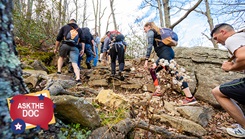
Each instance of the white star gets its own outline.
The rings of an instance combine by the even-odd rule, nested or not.
[[[22,125],[18,123],[15,125],[16,129],[17,130],[21,130]]]

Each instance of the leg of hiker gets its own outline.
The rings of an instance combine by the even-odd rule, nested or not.
[[[119,68],[119,76],[120,80],[124,80],[124,78],[122,74],[123,70],[124,70],[125,62],[125,51],[123,50],[125,50],[123,45],[119,44],[117,46],[118,53],[118,57],[116,58],[118,58]]]
[[[150,71],[151,76],[153,81],[153,83],[155,87],[155,93],[154,91],[153,96],[161,96],[162,95],[161,88],[159,84],[158,77],[157,79],[156,69],[155,68],[151,68]]]
[[[187,82],[183,82],[181,88],[182,86],[182,91],[183,91],[185,95],[185,99],[182,100],[182,104],[185,105],[190,105],[198,103],[197,102],[195,98],[192,94],[188,86],[188,83]]]
[[[183,81],[181,87],[181,88],[185,95],[185,99],[184,99],[180,101],[182,104],[183,105],[189,105],[196,104],[197,102],[195,98],[192,94],[190,90],[187,82]],[[170,68],[167,66],[165,68],[171,76],[176,76],[176,80],[180,81],[184,79],[183,78],[182,76],[178,76],[178,72],[172,73],[170,72],[172,72]]]
[[[96,67],[97,66],[98,58],[98,47],[96,45],[95,50],[96,55],[93,59],[93,66]]]
[[[241,109],[236,103],[235,101],[234,101],[230,98],[222,93],[219,88],[221,87],[219,86],[217,87],[212,90],[212,94],[213,94],[215,98],[219,103],[231,116],[232,117],[244,128],[245,128],[245,117]]]
[[[93,60],[93,55],[92,46],[89,44],[85,44],[85,49],[86,53],[85,51],[86,55],[86,64],[88,69],[91,69],[91,64],[90,66],[91,62],[92,58]]]
[[[109,50],[111,61],[111,76],[115,76],[116,72],[116,60],[118,53],[116,50],[115,43]]]
[[[58,65],[57,64],[58,72],[56,72],[60,74],[61,73],[62,65],[63,67],[64,58],[67,57],[68,53],[69,54],[71,47],[66,44],[62,44],[60,47],[59,52],[59,58],[57,63]]]
[[[81,83],[80,78],[80,70],[77,64],[78,62],[79,51],[77,47],[71,47],[71,50],[69,55],[70,57],[71,63],[72,61],[72,67],[73,67],[76,78],[77,83]]]
[[[56,72],[60,74],[61,73],[61,69],[63,65],[64,59],[63,57],[59,57],[58,60],[58,64],[57,62],[58,68],[58,72]]]
[[[212,94],[213,94],[215,98],[218,102],[229,114],[229,115],[237,121],[239,125],[235,128],[227,128],[227,132],[231,135],[238,137],[245,137],[245,117],[243,112],[239,106],[238,106],[234,100],[235,100],[241,104],[245,105],[245,100],[244,98],[245,94],[244,81],[245,79],[243,78],[239,79],[237,79],[227,83],[218,86],[212,90]]]

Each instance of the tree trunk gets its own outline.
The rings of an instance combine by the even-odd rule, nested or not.
[[[108,18],[106,27],[106,31],[108,31],[108,29],[110,22],[110,18],[112,14],[110,14]]]
[[[213,19],[212,20],[210,9],[208,0],[205,0],[206,12],[207,13],[205,13],[207,18],[210,29],[210,33],[213,28],[214,28]],[[215,42],[212,38],[208,37],[208,38],[212,43],[214,47],[214,48],[218,48],[217,42],[216,44]]]
[[[160,19],[160,26],[163,27],[164,27],[163,14],[162,8],[162,4],[160,0],[157,0],[159,13]]]
[[[15,53],[15,47],[13,44],[13,37],[12,33],[13,25],[12,15],[13,1],[0,0],[0,5],[5,8],[0,8],[0,17],[1,15],[0,21],[1,27],[0,34],[1,38],[0,47],[0,56],[1,60],[0,65],[0,115],[0,137],[3,138],[11,138],[13,132],[12,132],[10,127],[11,121],[7,104],[7,102],[6,98],[13,97],[14,95],[27,93],[27,92],[22,76],[22,70],[20,66],[20,62],[16,54]]]
[[[22,4],[23,3],[19,0],[14,1],[15,5],[14,3],[15,6],[15,10],[18,12],[16,13],[22,13],[22,7],[23,9]]]
[[[98,28],[99,32],[98,31],[99,35],[100,37],[101,35],[101,21],[104,15],[106,8],[106,6],[103,10],[101,14],[101,10],[102,8],[101,5],[101,0],[100,0],[100,4],[99,13],[99,24],[98,22],[99,26]],[[104,35],[103,33],[102,37]],[[107,31],[107,30],[106,29],[106,31]]]
[[[170,15],[169,0],[162,0],[164,12],[165,23],[165,27],[169,28],[171,26]]]
[[[87,2],[86,1],[88,0],[84,0],[84,4],[83,7],[84,5],[83,16],[82,27],[85,27],[86,15]]]
[[[32,14],[33,0],[28,0],[27,7],[28,5],[27,10],[27,17],[26,15],[27,20],[31,20]]]
[[[74,0],[75,8],[75,19],[78,20],[78,0]]]
[[[68,5],[67,0],[64,0],[63,6],[62,19],[62,24],[65,24],[67,22],[66,19],[67,9]]]
[[[94,32],[97,33],[98,32],[97,28],[98,24],[97,26],[98,20],[98,14],[99,10],[98,12],[99,6],[99,2],[100,1],[96,0],[96,5],[94,1],[95,0],[92,0],[93,8],[94,15],[95,21]]]
[[[62,14],[62,0],[59,0],[58,7],[59,16],[58,17],[58,25],[57,30],[59,30],[59,28],[63,25],[61,24],[62,18],[61,20]]]
[[[117,26],[115,15],[114,11],[115,11],[114,7],[113,3],[114,5],[114,0],[110,0],[110,4],[111,12],[113,18],[114,28],[116,31],[118,29]]]

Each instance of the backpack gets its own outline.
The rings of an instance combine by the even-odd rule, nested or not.
[[[105,39],[107,36],[108,35],[106,35],[102,37],[100,41],[102,43],[103,43]]]
[[[111,32],[107,35],[110,37],[111,41],[115,42],[119,42],[124,40],[124,38],[125,38],[123,34],[116,30],[114,31],[109,31]]]
[[[64,37],[64,41],[67,45],[72,46],[76,46],[78,44],[79,40],[79,34],[77,30],[80,28],[75,29],[71,26],[69,27],[73,28],[67,33],[66,37]]]
[[[173,31],[171,30],[173,29],[167,28],[161,28],[160,30],[161,40],[157,39],[154,40],[162,42],[166,45],[169,46],[176,46],[178,41],[178,35]]]

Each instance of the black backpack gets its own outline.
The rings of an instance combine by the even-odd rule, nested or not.
[[[114,31],[109,31],[111,32],[107,35],[110,37],[111,41],[115,42],[119,42],[124,40],[124,38],[125,38],[123,34],[116,30]]]
[[[76,29],[71,26],[70,25],[71,29],[64,38],[64,43],[65,43],[70,46],[74,46],[78,45],[79,39],[79,34],[77,30],[80,28],[76,28]]]

